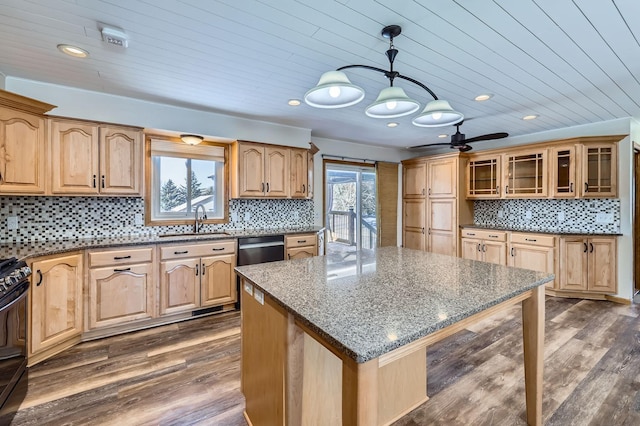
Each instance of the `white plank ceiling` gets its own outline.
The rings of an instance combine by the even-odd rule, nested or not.
[[[393,44],[400,50],[394,69],[425,84],[468,118],[462,129],[469,136],[504,131],[514,136],[625,117],[640,117],[640,0],[465,0],[411,1],[333,0],[0,0],[0,72],[7,75],[312,129],[313,136],[399,147],[442,141],[436,135],[453,132],[454,128],[429,129],[412,126],[411,116],[395,119],[400,125],[393,129],[386,127],[388,121],[366,117],[364,109],[388,83],[382,74],[366,70],[346,70],[352,82],[368,92],[362,103],[346,108],[331,110],[287,106],[289,98],[301,99],[306,91],[315,85],[323,72],[350,64],[366,64],[386,69],[388,41],[379,34],[384,25],[401,24],[403,31]],[[129,37],[129,49],[120,49],[104,44],[99,30],[102,23],[122,28]],[[55,49],[60,42],[76,45],[91,52],[88,59],[70,58]],[[424,104],[432,99],[426,91],[407,81],[395,80],[409,95]],[[485,92],[495,95],[487,102],[475,102],[474,97]],[[527,114],[539,114],[537,120],[521,120]]]

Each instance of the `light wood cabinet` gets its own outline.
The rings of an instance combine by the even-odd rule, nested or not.
[[[299,259],[317,256],[318,252],[318,243],[316,234],[295,234],[297,235],[286,236],[285,241],[286,259],[289,260]]]
[[[561,237],[560,242],[560,277],[559,290],[593,293],[615,294],[617,290],[617,281],[616,272],[617,264],[616,245],[617,241],[615,237]]]
[[[77,253],[32,260],[30,266],[33,272],[30,289],[29,330],[29,342],[28,349],[29,365],[48,355],[54,354],[71,346],[79,341],[82,332],[83,298],[82,300],[83,272],[82,254]]]
[[[128,128],[112,127],[100,127],[96,124],[78,121],[51,119],[49,129],[50,134],[52,189],[52,194],[85,195],[140,195],[142,191],[142,136],[140,131]]]
[[[232,197],[237,198],[285,198],[289,196],[290,171],[290,148],[276,147],[246,142],[237,142],[232,149],[232,155],[236,165],[234,172],[232,188]]]
[[[420,250],[426,250],[426,243],[427,243],[425,235],[426,216],[427,208],[425,199],[403,199],[403,247]]]
[[[509,249],[508,266],[516,267],[556,274],[556,237],[551,235],[530,233],[525,233],[511,232],[509,238]],[[546,288],[553,289],[555,286],[555,280],[546,283]]]
[[[617,143],[586,143],[581,145],[581,160],[582,166],[581,170],[582,184],[580,189],[582,198],[596,198],[607,197],[614,198],[618,196],[617,189]]]
[[[458,195],[458,162],[456,158],[445,158],[441,159],[427,161],[427,196],[430,198],[456,198]]]
[[[577,182],[577,149],[576,145],[567,145],[565,146],[552,147],[550,150],[550,196],[553,198],[573,198],[577,197],[579,189]]]
[[[536,149],[532,150],[525,150],[503,155],[504,169],[503,177],[504,195],[507,198],[545,198],[548,194],[548,186],[547,182],[548,174],[548,168],[547,149]]]
[[[308,173],[308,161],[307,157],[308,153],[306,149],[296,149],[292,148],[290,151],[290,196],[293,198],[307,198],[309,190]]]
[[[457,218],[457,198],[430,198],[427,201],[427,250],[431,252],[452,256],[457,256],[458,223]]]
[[[233,303],[237,300],[235,272],[235,241],[222,241],[212,243],[160,246],[160,315],[167,315],[189,311],[199,308]]]
[[[21,194],[30,195],[45,194],[47,190],[46,165],[48,160],[46,144],[46,122],[43,114],[56,106],[5,91],[0,89],[0,194]]]
[[[501,180],[502,176],[501,163],[501,155],[475,155],[467,161],[466,174],[467,185],[466,195],[468,199],[488,199],[501,197]]]
[[[493,231],[470,229],[464,229],[462,232],[461,245],[461,257],[468,259],[481,261],[503,265],[507,265],[507,237],[506,232],[500,231]]]
[[[154,247],[143,247],[131,249],[97,250],[88,252],[89,273],[88,292],[88,323],[85,327],[87,331],[155,317],[155,279],[153,257]]]
[[[415,162],[411,161],[412,162],[403,162],[403,169],[402,173],[403,179],[403,199],[416,198],[425,198],[427,194],[426,182],[427,178],[427,165],[425,161],[419,161]]]

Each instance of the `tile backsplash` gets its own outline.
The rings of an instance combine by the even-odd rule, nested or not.
[[[2,243],[90,238],[110,236],[144,235],[180,232],[188,232],[192,229],[191,225],[145,227],[144,225],[136,225],[134,219],[136,214],[144,215],[144,202],[143,198],[125,197],[54,197],[0,196],[0,234]],[[228,229],[240,229],[289,228],[313,226],[314,220],[313,216],[314,212],[313,200],[291,199],[273,200],[244,199],[240,200],[229,200],[229,223],[205,225],[203,232]],[[8,230],[7,219],[14,216],[18,218],[18,230]]]
[[[578,233],[620,233],[620,199],[614,199],[515,199],[513,200],[483,200],[474,202],[474,224],[481,225],[527,230],[538,231]]]

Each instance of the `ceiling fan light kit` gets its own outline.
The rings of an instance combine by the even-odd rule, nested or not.
[[[181,136],[180,134],[180,139],[185,143],[189,145],[197,145],[202,142],[204,138],[203,137],[199,135],[187,134],[182,134]]]
[[[361,101],[364,97],[364,90],[350,82],[343,70],[351,68],[361,68],[383,73],[391,84],[380,92],[375,102],[368,106],[365,112],[367,116],[375,118],[393,118],[411,114],[419,110],[420,104],[407,96],[403,89],[394,86],[394,78],[400,78],[415,84],[426,90],[435,100],[428,103],[422,113],[412,121],[414,125],[424,127],[434,127],[447,126],[463,120],[464,116],[452,108],[447,101],[439,100],[435,93],[425,85],[417,80],[403,75],[393,69],[394,60],[399,51],[393,46],[393,38],[401,34],[401,27],[397,25],[390,25],[383,28],[381,33],[383,37],[388,38],[390,42],[386,55],[389,61],[389,71],[368,65],[349,65],[341,67],[334,71],[327,72],[322,75],[317,85],[305,93],[304,100],[308,105],[319,108],[339,108],[353,105]]]

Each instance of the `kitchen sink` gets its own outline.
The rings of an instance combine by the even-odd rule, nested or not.
[[[231,234],[227,232],[221,231],[216,231],[214,232],[202,232],[198,233],[192,232],[179,233],[163,234],[158,235],[159,238],[175,237],[196,236],[210,236],[217,235],[226,236],[230,236]]]

